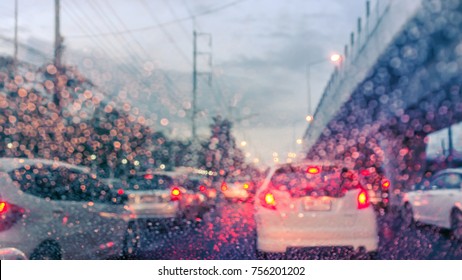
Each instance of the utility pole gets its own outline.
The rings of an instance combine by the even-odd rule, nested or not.
[[[18,0],[15,0],[15,18],[14,37],[14,66],[15,72],[17,71],[18,67],[18,27]]]
[[[192,141],[197,143],[197,126],[196,121],[198,109],[197,108],[197,76],[203,74],[209,75],[209,83],[211,83],[211,70],[203,72],[199,72],[197,68],[197,59],[199,55],[207,55],[209,58],[208,62],[210,69],[212,66],[212,56],[211,52],[199,52],[198,50],[197,41],[198,37],[203,36],[208,36],[209,40],[208,44],[211,49],[212,43],[212,39],[211,34],[205,33],[198,33],[194,28],[193,33],[193,78],[192,76],[193,81],[193,85],[192,108]]]
[[[62,48],[63,39],[60,34],[60,0],[55,0],[55,34],[54,57],[54,64],[57,71],[55,75],[55,86],[54,88],[55,92],[53,98],[54,102],[59,110],[60,108],[60,103],[61,99],[60,92],[58,85],[59,81],[59,75],[62,69],[62,52],[63,46]]]
[[[60,34],[60,0],[55,0],[55,36],[54,57],[54,64],[58,69],[61,68],[62,50],[62,38]]]
[[[192,140],[196,142],[197,136],[196,127],[197,99],[197,33],[195,29],[193,32],[193,88],[192,109]]]
[[[448,167],[452,167],[453,157],[453,145],[452,130],[452,126],[449,126],[448,129],[448,157],[447,155],[448,163]]]

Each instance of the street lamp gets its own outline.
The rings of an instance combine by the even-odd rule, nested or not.
[[[309,105],[308,114],[305,119],[307,119],[305,120],[309,123],[313,120],[313,116],[311,114],[311,102],[309,102]],[[310,97],[310,93],[309,96],[309,100],[311,99]]]
[[[335,63],[338,62],[340,62],[342,58],[343,57],[339,54],[335,53],[336,54],[331,55],[330,60]]]
[[[321,60],[311,62],[306,64],[306,70],[307,86],[308,110],[308,114],[305,120],[309,123],[313,121],[313,117],[311,99],[311,95],[310,74],[310,69],[312,66],[320,64],[329,61],[337,64],[341,62],[343,58],[340,54],[336,53],[335,53],[330,56],[329,60],[325,59],[325,58]]]

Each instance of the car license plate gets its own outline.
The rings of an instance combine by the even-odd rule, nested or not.
[[[305,211],[330,211],[331,209],[331,200],[327,198],[306,198],[304,201],[304,207]]]
[[[159,197],[155,196],[144,196],[143,198],[142,196],[141,202],[144,203],[156,203],[160,202],[161,199]]]

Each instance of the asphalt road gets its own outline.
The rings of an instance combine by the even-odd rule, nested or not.
[[[256,259],[255,248],[255,225],[253,219],[253,207],[251,203],[221,201],[218,205],[216,210],[210,213],[197,225],[191,224],[185,228],[167,227],[163,229],[146,227],[141,230],[141,248],[134,259],[175,259],[202,260],[213,259],[224,260],[235,260]],[[377,258],[386,260],[405,259],[462,259],[462,242],[453,240],[448,232],[433,227],[418,225],[407,228],[402,228],[398,219],[391,215],[378,215],[380,243]],[[343,249],[331,249],[318,248],[314,249],[296,249],[288,251],[286,259],[348,259],[355,258],[351,251]]]

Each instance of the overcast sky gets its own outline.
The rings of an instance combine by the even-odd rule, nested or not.
[[[198,51],[213,54],[212,67],[208,66],[207,55],[199,56],[198,71],[214,73],[210,87],[205,81],[206,75],[200,75],[198,106],[201,113],[198,119],[201,135],[207,135],[211,117],[220,114],[235,120],[235,132],[238,142],[247,141],[244,149],[248,154],[250,160],[257,158],[269,164],[274,151],[284,160],[297,146],[294,141],[303,135],[306,125],[304,119],[308,111],[306,65],[325,58],[326,62],[311,67],[310,83],[314,108],[334,67],[328,60],[331,53],[341,52],[355,27],[357,18],[365,14],[365,0],[244,0],[240,1],[184,0],[103,0],[81,1],[61,0],[61,33],[64,38],[66,63],[78,64],[83,72],[91,77],[96,70],[112,74],[112,78],[101,78],[96,81],[116,95],[121,92],[111,87],[123,80],[129,93],[126,101],[140,107],[147,117],[151,117],[153,126],[165,129],[175,137],[188,137],[190,133],[189,123],[192,82],[192,34],[194,26],[199,34],[208,33],[213,38],[210,46],[207,35],[199,35],[197,43]],[[19,0],[19,39],[21,43],[32,46],[51,56],[54,37],[54,0]],[[14,23],[14,0],[0,1],[0,38],[12,38]],[[136,92],[144,86],[135,84],[141,80],[164,84],[155,94]],[[12,45],[1,42],[0,49],[2,53],[12,54]],[[20,49],[20,59],[30,59],[25,49]],[[162,119],[169,119],[167,128],[159,124]]]

